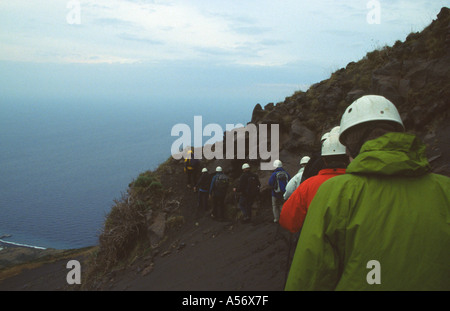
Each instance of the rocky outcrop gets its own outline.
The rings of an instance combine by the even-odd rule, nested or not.
[[[391,48],[387,46],[369,53],[358,62],[351,62],[347,66],[333,73],[330,78],[313,85],[305,92],[299,91],[277,104],[270,103],[263,108],[258,103],[253,111],[251,123],[258,124],[280,124],[280,148],[285,157],[295,159],[302,154],[309,154],[319,148],[319,140],[322,134],[338,124],[345,108],[358,98],[367,94],[373,94],[385,96],[397,106],[408,131],[418,134],[428,145],[433,168],[437,172],[450,175],[449,156],[446,152],[448,136],[435,134],[438,131],[442,131],[449,122],[450,94],[450,25],[450,8],[442,8],[436,19],[420,33],[411,33],[404,42],[397,41]]]

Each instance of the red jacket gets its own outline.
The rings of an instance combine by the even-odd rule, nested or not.
[[[343,174],[345,174],[345,169],[341,168],[332,169],[328,168],[319,171],[318,175],[309,178],[300,184],[300,185],[283,205],[280,216],[279,223],[282,227],[293,233],[298,232],[301,228],[305,219],[308,208],[310,204],[321,184],[330,178]]]

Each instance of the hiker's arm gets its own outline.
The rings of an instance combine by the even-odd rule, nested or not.
[[[285,200],[288,200],[293,193],[296,189],[297,188],[294,180],[291,179],[287,184],[285,190],[285,192],[283,196]]]
[[[205,176],[201,175],[194,187],[194,188],[198,188],[201,183],[202,183],[204,177]]]
[[[214,184],[216,176],[213,176],[210,186],[209,191],[209,195],[212,195],[213,189]]]
[[[236,192],[243,192],[243,189],[245,189],[245,180],[244,175],[242,175],[239,180],[237,188],[236,187]]]
[[[274,182],[275,178],[275,174],[272,174],[270,177],[268,182],[269,186],[273,187]]]

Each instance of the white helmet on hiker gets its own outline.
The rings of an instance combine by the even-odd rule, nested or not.
[[[242,166],[242,170],[250,168],[249,164],[248,163],[244,163]]]
[[[340,131],[340,126],[336,126],[330,130],[329,134],[332,135],[339,135]]]
[[[347,154],[346,153],[346,148],[339,140],[339,135],[335,134],[333,134],[328,137],[324,142],[322,146],[321,153],[322,156],[343,155]]]
[[[394,104],[383,96],[373,95],[366,95],[353,102],[346,110],[341,118],[339,139],[341,143],[345,143],[345,139],[349,129],[360,124],[373,121],[388,121],[396,124],[404,130],[404,126],[398,111]]]
[[[202,171],[202,173],[207,172],[208,172],[208,169],[207,168],[203,168]]]
[[[309,156],[305,156],[303,157],[302,157],[300,161],[300,165],[305,164],[306,164],[310,161],[310,157]]]
[[[218,166],[216,169],[216,172],[222,172],[222,167]]]
[[[275,160],[273,164],[274,167],[277,168],[281,168],[282,166],[282,162],[279,160]]]
[[[321,138],[321,141],[322,143],[329,137],[330,133],[328,132],[326,133],[324,133]]]

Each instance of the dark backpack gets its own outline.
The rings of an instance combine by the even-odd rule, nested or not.
[[[186,159],[185,160],[185,167],[191,170],[196,168],[198,166],[199,162],[199,160],[194,158],[188,158]]]
[[[274,187],[273,185],[273,188],[275,193],[284,193],[286,189],[286,186],[288,182],[289,178],[287,172],[283,170],[276,172]]]
[[[225,195],[227,189],[229,184],[229,178],[224,174],[219,174],[218,176],[217,174],[214,184],[214,190],[217,195]]]
[[[260,188],[260,184],[259,179],[256,175],[252,174],[248,177],[247,185],[247,189],[246,194],[252,197],[253,197],[259,194]]]

